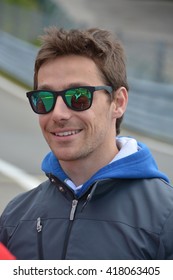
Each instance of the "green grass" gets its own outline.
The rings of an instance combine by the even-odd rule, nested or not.
[[[50,0],[1,0],[2,2],[13,5],[22,7],[26,9],[35,10],[41,10],[46,12],[49,13],[53,12],[57,5],[56,5]]]
[[[24,7],[28,9],[37,10],[39,7],[39,1],[35,0],[0,0],[5,3],[19,6]]]

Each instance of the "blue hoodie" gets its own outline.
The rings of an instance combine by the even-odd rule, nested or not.
[[[134,139],[125,137],[116,137],[117,145],[123,143],[120,148],[120,151],[114,159],[113,161],[96,172],[89,180],[84,183],[80,189],[76,189],[75,193],[78,198],[86,191],[86,189],[90,186],[95,182],[99,180],[118,178],[131,179],[137,179],[160,178],[168,182],[170,182],[166,175],[159,171],[156,163],[151,153],[145,144],[138,142]],[[68,177],[61,167],[61,166],[58,160],[52,152],[47,154],[42,163],[42,170],[47,174],[51,174],[57,177],[62,181],[67,181]],[[136,143],[136,148],[134,148],[134,143]],[[134,141],[128,141],[132,139]]]

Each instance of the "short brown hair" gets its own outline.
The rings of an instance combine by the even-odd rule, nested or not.
[[[121,44],[117,38],[114,38],[112,34],[108,31],[97,28],[88,29],[84,30],[74,29],[68,30],[60,29],[56,27],[50,27],[45,30],[45,34],[40,37],[42,44],[40,49],[37,55],[35,63],[34,80],[34,89],[37,89],[37,82],[38,72],[42,64],[51,59],[55,58],[59,56],[68,55],[72,54],[85,56],[92,59],[96,64],[98,68],[102,74],[106,84],[112,87],[114,91],[123,85],[128,91],[128,85],[127,81],[126,72],[125,57],[123,48]],[[116,126],[116,133],[119,134],[120,132],[120,125],[122,121],[123,117],[117,119]]]

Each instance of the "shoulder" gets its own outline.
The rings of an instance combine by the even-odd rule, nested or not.
[[[107,192],[104,200],[110,209],[115,209],[114,212],[119,213],[119,216],[124,223],[132,226],[136,228],[141,228],[145,229],[150,232],[154,232],[160,235],[164,227],[164,226],[172,215],[173,211],[173,187],[165,181],[157,178],[152,178],[148,179],[121,179],[113,180],[108,183],[104,182],[103,186]],[[171,226],[169,221],[167,226]],[[101,191],[98,187],[99,194]],[[172,223],[173,226],[173,220]]]
[[[48,180],[39,185],[38,187],[34,188],[31,190],[20,194],[13,198],[7,205],[3,212],[0,220],[0,224],[4,223],[4,224],[8,223],[10,226],[14,226],[20,219],[25,217],[28,213],[32,214],[38,207],[42,198],[46,192],[48,192],[49,187],[50,185],[50,181]]]
[[[161,179],[157,178],[151,178],[147,179],[138,179],[130,181],[128,186],[126,190],[131,198],[132,197],[137,201],[139,201],[139,208],[144,210],[147,211],[147,209],[151,209],[155,214],[158,213],[163,213],[163,216],[165,216],[165,211],[169,212],[173,210],[173,187],[167,182]]]

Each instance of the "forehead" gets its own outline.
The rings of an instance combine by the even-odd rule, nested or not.
[[[73,55],[67,55],[69,56],[65,56],[57,57],[46,62],[41,66],[38,72],[38,86],[44,84],[42,83],[51,84],[55,84],[59,87],[63,87],[72,83],[77,83],[89,85],[97,85],[103,81],[102,75],[94,61],[91,59],[83,56]]]

